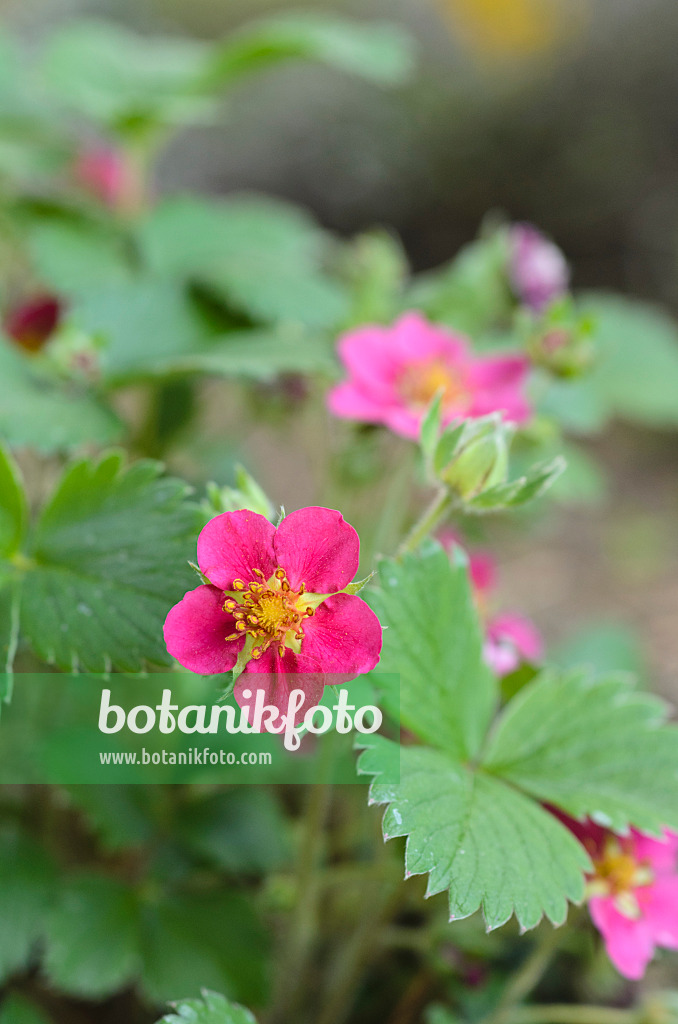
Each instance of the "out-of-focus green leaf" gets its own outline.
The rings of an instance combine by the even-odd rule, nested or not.
[[[621,671],[642,678],[646,675],[646,666],[639,637],[627,626],[608,623],[590,626],[578,632],[552,651],[550,659],[554,664],[566,668],[573,668],[587,666],[599,673]]]
[[[4,981],[14,972],[25,969],[41,933],[44,920],[54,895],[55,867],[42,849],[26,839],[13,836],[3,836],[0,845],[0,980]]]
[[[18,994],[11,993],[3,1002],[0,1011],[0,1024],[50,1024],[48,1017],[31,1002]]]
[[[43,76],[46,87],[54,98],[68,108],[124,134],[134,134],[159,125],[181,123],[199,116],[205,109],[205,99],[197,93],[198,78],[203,74],[208,44],[178,38],[142,37],[116,24],[94,20],[69,21],[51,37],[44,53]]]
[[[277,802],[266,790],[253,791],[249,788],[214,794],[206,799],[197,799],[183,808],[177,828],[181,840],[193,853],[228,871],[249,874],[263,873],[279,868],[288,856],[289,848],[286,825]]]
[[[162,665],[170,662],[162,637],[162,625],[169,608],[191,587],[192,579],[187,565],[200,523],[199,512],[185,501],[187,486],[179,481],[160,477],[160,465],[143,461],[124,469],[121,455],[113,452],[97,462],[82,461],[68,468],[42,513],[34,532],[22,589],[21,632],[40,657],[65,669],[79,668],[100,673],[114,667],[138,672],[147,661]]]
[[[183,1000],[174,1007],[174,1012],[162,1018],[162,1024],[256,1024],[256,1020],[250,1011],[244,1007],[229,1001],[221,994],[205,991],[201,999],[189,1000]]]
[[[218,892],[206,892],[199,894],[171,894],[160,902],[148,904],[143,911],[141,937],[143,956],[141,987],[149,999],[158,1002],[182,998],[181,993],[215,987],[238,999],[264,1001],[268,980],[265,967],[269,941],[248,900],[222,889]]]
[[[45,452],[59,451],[85,443],[107,444],[121,437],[122,426],[117,417],[91,393],[78,384],[58,382],[40,373],[30,358],[23,355],[9,342],[0,337],[0,437],[13,446],[30,446]]]
[[[8,558],[15,554],[21,544],[25,534],[28,514],[26,496],[18,467],[9,453],[0,446],[0,557]]]
[[[140,956],[138,924],[139,908],[137,898],[131,889],[112,877],[91,874],[78,876],[60,885],[57,902],[46,920],[46,950],[44,969],[52,985],[66,992],[92,998],[103,998],[133,980],[139,969]]]
[[[239,196],[216,202],[193,198],[172,199],[159,206],[141,228],[140,245],[149,267],[155,273],[187,276],[200,281],[228,305],[260,321],[294,320],[312,327],[334,327],[347,315],[348,295],[344,285],[324,271],[323,265],[331,249],[331,240],[307,214],[282,201],[252,196]]]
[[[216,46],[205,74],[206,84],[214,88],[232,84],[244,75],[293,59],[314,60],[384,85],[398,84],[408,77],[414,66],[413,39],[397,25],[389,23],[357,23],[327,14],[308,12],[271,18],[249,25]]]
[[[49,220],[45,219],[34,224],[29,233],[29,244],[36,271],[41,279],[56,293],[63,296],[79,294],[97,286],[129,280],[131,276],[131,268],[123,239],[109,228],[86,221]]]
[[[349,324],[357,326],[367,323],[385,323],[393,320],[402,307],[404,286],[409,272],[407,257],[398,239],[383,231],[373,231],[359,236],[348,248],[345,255],[345,275],[351,289],[352,306]]]

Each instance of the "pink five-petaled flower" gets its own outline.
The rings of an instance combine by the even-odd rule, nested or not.
[[[590,822],[582,824],[568,819],[563,819],[589,852],[595,871],[589,878],[587,889],[591,918],[603,937],[608,955],[619,972],[634,981],[642,977],[656,947],[678,949],[678,835],[665,829],[662,839],[655,839],[633,829],[627,837],[620,837]]]
[[[300,714],[317,703],[326,682],[345,682],[376,667],[382,644],[382,628],[374,612],[358,597],[344,592],[358,570],[359,537],[338,511],[308,506],[285,517],[276,529],[264,516],[245,510],[224,513],[209,521],[198,538],[197,557],[201,572],[210,582],[188,593],[169,611],[163,632],[169,653],[188,669],[199,674],[224,673],[244,663],[244,671],[235,687],[236,700],[247,686],[266,690],[267,702],[285,711],[291,690],[304,689],[306,700]],[[245,673],[262,673],[261,681],[255,682]]]
[[[387,425],[394,432],[411,439],[418,439],[424,413],[437,392],[442,391],[442,421],[446,424],[457,419],[482,416],[499,410],[507,420],[522,423],[529,417],[530,408],[523,392],[529,366],[528,360],[520,354],[496,356],[474,356],[466,338],[429,322],[419,312],[408,312],[390,327],[370,325],[353,331],[341,337],[338,346],[339,355],[349,375],[348,379],[328,392],[328,405],[331,412],[340,417]]]
[[[535,227],[525,223],[517,223],[509,229],[509,272],[512,288],[522,303],[536,313],[541,313],[552,301],[565,293],[569,285],[569,268],[562,251]]]

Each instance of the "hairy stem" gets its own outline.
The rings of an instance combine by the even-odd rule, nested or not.
[[[401,557],[407,553],[414,551],[422,542],[440,526],[454,506],[454,500],[448,491],[442,489],[436,496],[413,527],[397,551],[397,557]]]

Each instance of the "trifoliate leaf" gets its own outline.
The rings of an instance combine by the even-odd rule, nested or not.
[[[567,900],[581,901],[584,890],[583,872],[590,862],[582,846],[553,815],[503,781],[461,764],[445,752],[425,747],[404,747],[401,751],[401,782],[396,785],[373,782],[370,792],[370,803],[388,804],[383,823],[384,837],[408,836],[406,851],[406,875],[429,873],[427,896],[449,889],[450,919],[467,917],[481,907],[489,929],[503,925],[514,912],[522,928],[534,928],[544,914],[555,924],[563,923],[567,913]],[[393,744],[386,740],[378,740],[383,748]]]
[[[449,558],[439,545],[432,543],[416,554],[408,555],[401,561],[385,560],[380,565],[377,579],[380,588],[364,592],[385,629],[379,671],[400,677],[400,718],[403,725],[424,741],[434,743],[461,757],[476,754],[493,711],[496,688],[494,678],[482,659],[482,637],[464,565],[451,565]],[[397,714],[398,694],[385,694],[385,705]]]
[[[205,991],[200,999],[182,1001],[174,1007],[174,1012],[162,1018],[162,1024],[256,1024],[256,1020],[250,1011],[238,1004],[229,1001],[221,994]]]
[[[546,674],[520,692],[506,708],[491,739],[483,761],[487,770],[545,802],[554,804],[574,817],[589,817],[620,832],[632,825],[644,831],[657,832],[664,826],[678,828],[678,728],[665,725],[666,710],[661,700],[633,689],[629,680],[611,676],[597,681],[589,672],[574,672],[563,676]]]
[[[76,666],[95,673],[116,668],[138,672],[146,662],[169,664],[161,628],[168,610],[194,582],[186,561],[193,552],[196,534],[201,524],[199,510],[186,502],[187,486],[179,481],[160,477],[160,464],[144,461],[124,469],[121,454],[112,452],[98,462],[82,461],[68,468],[36,524],[22,581],[21,632],[39,656],[67,670]]]

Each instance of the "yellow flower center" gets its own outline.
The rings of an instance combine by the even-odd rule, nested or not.
[[[601,896],[612,897],[620,911],[630,918],[639,917],[640,911],[635,895],[635,890],[652,882],[653,874],[648,864],[637,861],[628,848],[615,838],[610,838],[606,843],[602,854],[594,859],[595,874],[588,884],[588,896]]]
[[[398,385],[399,393],[408,405],[418,407],[426,407],[439,390],[443,392],[442,402],[443,407],[466,398],[467,390],[462,377],[439,358],[430,361],[414,364],[406,368],[399,378]]]
[[[260,570],[253,570],[258,579],[247,583],[239,578],[233,581],[233,591],[228,591],[223,607],[235,620],[235,632],[228,636],[227,641],[249,636],[253,645],[249,656],[259,659],[273,643],[277,644],[279,656],[283,656],[286,646],[298,653],[304,636],[302,625],[306,617],[313,616],[315,609],[314,596],[306,595],[305,584],[301,584],[298,590],[292,590],[284,570],[279,566],[267,581]]]

